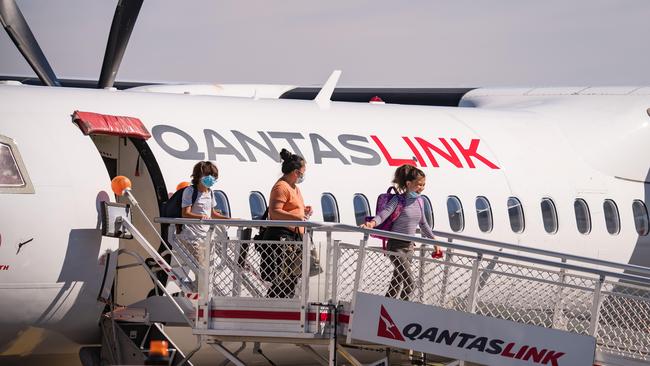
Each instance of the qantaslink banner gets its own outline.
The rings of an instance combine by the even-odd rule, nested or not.
[[[596,338],[567,332],[523,324],[505,320],[439,308],[439,307],[396,300],[382,296],[358,293],[351,326],[351,338],[406,349],[410,349],[431,354],[488,365],[501,366],[532,366],[537,365],[560,366],[592,366],[594,361]]]

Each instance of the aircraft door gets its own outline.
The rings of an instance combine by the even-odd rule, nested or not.
[[[121,175],[128,177],[132,183],[131,191],[150,220],[159,215],[160,203],[168,198],[162,174],[155,158],[146,141],[151,136],[138,119],[130,117],[110,116],[85,112],[75,112],[73,118],[85,134],[89,135],[101,155],[110,177]],[[149,294],[153,287],[152,281],[141,267],[137,267],[120,270],[117,274],[116,302],[123,305],[127,305],[143,299]],[[133,223],[143,234],[150,243],[159,243],[157,231],[160,232],[160,225],[155,225],[156,231],[148,224],[139,212],[134,212]],[[144,258],[148,257],[146,251],[134,240],[120,239],[120,248],[138,253]],[[134,261],[128,256],[119,256],[118,265],[128,264]],[[129,203],[125,197],[117,197],[117,201],[123,203]]]

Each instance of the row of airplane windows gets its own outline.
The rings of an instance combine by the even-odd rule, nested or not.
[[[18,163],[21,159],[16,159],[10,139],[0,135],[0,190],[10,189],[13,193],[28,188]],[[449,224],[452,231],[461,233],[465,226],[465,217],[463,207],[459,198],[455,196],[448,196],[447,201],[447,209]],[[475,200],[476,215],[479,229],[486,234],[493,230],[493,219],[491,206],[489,200],[483,196],[478,196]],[[587,201],[578,197],[574,202],[574,207],[577,231],[587,236],[592,230],[592,220]],[[516,233],[523,233],[525,229],[525,223],[523,206],[518,198],[510,197],[507,201],[509,219],[511,230]],[[552,198],[543,198],[540,203],[544,229],[548,234],[555,234],[558,230],[558,217],[556,208]],[[619,212],[616,203],[610,199],[604,199],[603,204],[603,209],[606,228],[609,234],[614,235],[619,234],[621,227]],[[647,207],[643,201],[634,199],[632,206],[635,228],[638,234],[642,236],[648,235],[650,227]],[[337,199],[330,193],[322,193],[321,202],[323,218],[324,222],[340,222]],[[364,223],[366,217],[371,216],[369,201],[365,195],[358,193],[353,196],[353,203],[357,226]],[[252,218],[257,219],[261,218],[267,207],[265,196],[260,192],[254,191],[250,193],[249,202]],[[214,191],[219,209],[230,217],[230,207],[227,196],[224,191]],[[431,201],[427,196],[423,195],[424,208],[426,219],[431,227],[435,227]]]
[[[450,195],[447,199],[447,214],[451,230],[455,232],[463,232],[465,225],[465,215],[462,203],[458,197]],[[475,198],[475,210],[480,232],[489,233],[493,228],[493,217],[492,210],[489,200],[483,195]],[[514,233],[523,233],[526,226],[523,205],[517,197],[508,197],[507,204],[510,227]],[[592,231],[592,219],[587,201],[578,197],[574,202],[574,208],[577,231],[582,234],[587,235]],[[548,234],[555,234],[558,230],[558,217],[555,204],[551,198],[542,198],[540,205],[543,227]],[[614,200],[606,199],[602,202],[606,228],[609,234],[614,235],[620,234],[621,225],[618,207]],[[650,232],[650,220],[646,204],[640,200],[634,200],[632,206],[635,228],[639,235],[644,236]],[[334,194],[324,192],[321,196],[321,202],[323,221],[328,222],[340,222],[338,204]],[[371,215],[370,203],[364,194],[358,193],[352,198],[357,226],[364,223],[366,218]],[[252,191],[249,197],[249,203],[252,219],[260,219],[263,215],[267,206],[266,200],[262,192]],[[214,191],[218,208],[226,215],[230,216],[230,206],[225,191]],[[422,195],[426,220],[434,228],[434,219],[431,201],[426,195]]]

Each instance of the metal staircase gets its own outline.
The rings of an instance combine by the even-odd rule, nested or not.
[[[464,350],[457,354],[440,347],[442,353],[428,353],[427,349],[418,349],[421,339],[434,336],[411,337],[412,330],[396,319],[386,323],[366,301],[382,302],[384,308],[422,309],[445,317],[495,325],[483,338],[493,340],[508,334],[508,327],[521,330],[525,336],[540,337],[542,343],[565,338],[577,343],[592,344],[593,358],[588,360],[590,365],[640,365],[650,363],[650,277],[650,269],[452,234],[437,232],[437,241],[339,224],[288,221],[203,220],[156,218],[155,222],[163,224],[203,224],[211,227],[203,249],[203,263],[197,263],[192,256],[181,252],[171,236],[170,248],[174,253],[171,267],[126,218],[123,225],[186,295],[173,297],[148,269],[150,274],[165,295],[147,299],[128,308],[145,307],[147,316],[138,318],[143,324],[167,321],[192,327],[198,343],[211,345],[233,364],[245,366],[244,357],[223,347],[222,342],[281,343],[296,344],[312,355],[315,364],[336,365],[338,355],[355,365],[362,364],[346,350],[351,345],[371,348],[398,349],[451,362],[456,360],[500,364],[495,361],[468,356],[467,345],[481,352],[496,351],[478,342],[463,344]],[[569,357],[570,348],[563,352],[529,345],[515,349],[506,338],[499,346],[500,355],[513,365],[528,364],[523,361],[551,364]],[[302,241],[253,241],[247,228],[270,226],[303,226],[306,233]],[[403,256],[412,280],[405,301],[384,298],[395,270],[394,259]],[[414,242],[417,246],[412,254],[392,253],[375,246],[369,234]],[[396,338],[378,337],[377,325],[392,323],[406,343]],[[182,280],[188,271],[198,278],[198,294]],[[433,244],[445,248],[444,258],[432,258]],[[318,253],[324,272],[314,271],[314,253]],[[126,321],[130,308],[113,316],[113,321]],[[314,345],[327,345],[327,355],[315,350]],[[370,327],[363,324],[368,314],[375,323]],[[503,334],[495,330],[504,325]],[[449,347],[460,347],[458,341]]]

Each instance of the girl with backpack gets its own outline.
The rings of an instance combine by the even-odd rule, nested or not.
[[[404,164],[396,169],[393,181],[398,193],[391,198],[386,205],[372,219],[360,226],[366,228],[378,228],[408,235],[414,235],[418,226],[420,227],[422,236],[433,239],[432,229],[426,220],[424,212],[424,206],[420,195],[424,189],[426,182],[426,177],[423,171],[413,166]],[[392,239],[388,239],[386,249],[390,252],[395,252],[404,255],[388,255],[394,267],[392,278],[386,296],[396,298],[407,301],[414,288],[414,281],[411,267],[410,258],[414,251],[414,242]],[[384,228],[379,225],[390,220],[393,226]],[[441,255],[440,249],[436,246],[436,257]],[[397,217],[393,214],[398,213]]]
[[[204,219],[229,219],[221,214],[215,209],[217,204],[211,188],[216,183],[218,176],[218,169],[214,164],[208,161],[200,161],[193,168],[191,185],[183,189],[181,203],[181,215],[183,218]],[[200,244],[206,239],[209,226],[197,224],[183,225],[182,231],[176,237],[190,252],[201,264],[200,249]]]

